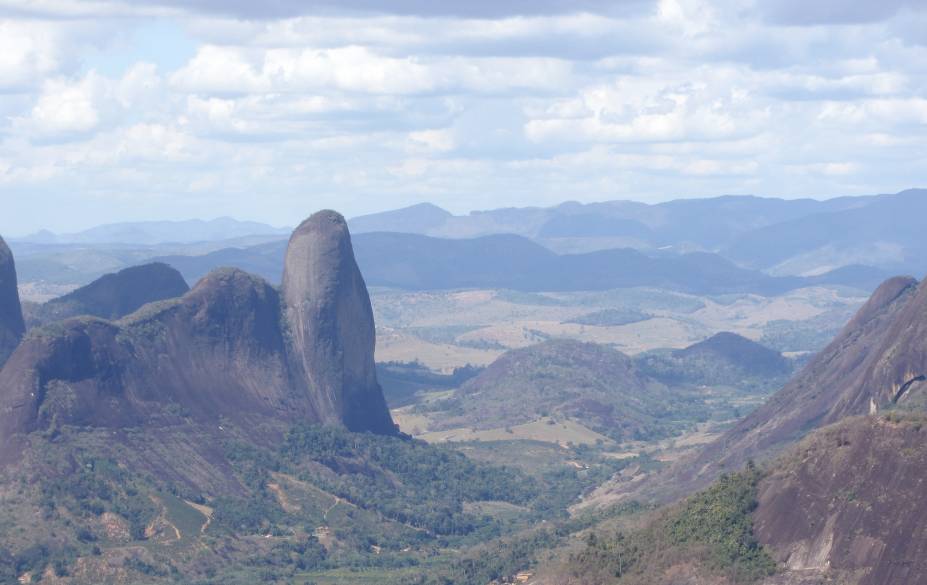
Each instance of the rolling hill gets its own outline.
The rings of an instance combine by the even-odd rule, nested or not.
[[[633,360],[621,353],[603,345],[566,340],[552,340],[506,353],[456,390],[452,397],[424,405],[421,410],[429,413],[431,431],[461,428],[480,430],[508,428],[542,420],[553,426],[554,421],[570,420],[617,441],[665,436],[685,426],[680,420],[690,421],[707,411],[698,396],[672,390],[639,372]]]
[[[635,358],[640,369],[648,375],[667,384],[726,385],[734,387],[773,390],[780,388],[792,373],[792,364],[780,353],[734,333],[722,332],[681,350],[658,350],[640,355]]]

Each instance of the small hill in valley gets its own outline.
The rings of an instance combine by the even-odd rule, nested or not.
[[[636,357],[639,366],[645,373],[668,384],[726,385],[736,387],[758,387],[770,390],[780,388],[792,372],[791,362],[780,353],[735,333],[721,332],[707,339],[680,350],[658,350]]]
[[[9,356],[16,348],[25,331],[25,327],[19,295],[17,277],[14,257],[4,240],[0,237],[0,366],[1,368]]]
[[[75,290],[68,294],[32,308],[27,317],[29,328],[46,323],[83,315],[113,320],[122,318],[149,303],[179,297],[189,291],[189,286],[178,271],[163,263],[153,263],[128,268],[115,273],[106,275],[85,286]]]
[[[462,385],[450,399],[435,402],[429,407],[439,412],[433,416],[432,430],[459,428],[485,429],[504,428],[539,420],[566,419],[574,420],[599,433],[617,440],[658,436],[669,432],[676,415],[701,405],[696,398],[683,394],[674,394],[665,386],[642,374],[628,356],[604,345],[567,340],[554,340],[507,352],[476,376]]]

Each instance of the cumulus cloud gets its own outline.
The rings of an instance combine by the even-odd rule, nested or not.
[[[791,2],[713,0],[430,2],[418,1],[276,2],[38,0],[29,4],[0,0],[0,194],[28,211],[81,201],[66,230],[139,212],[150,216],[235,214],[283,224],[318,207],[337,207],[350,215],[429,199],[452,210],[629,197],[653,201],[677,196],[745,192],[791,196],[885,192],[924,183],[927,154],[927,46],[923,25],[927,14],[915,0]],[[56,227],[1,217],[0,230]],[[100,59],[118,49],[131,58]],[[191,43],[181,51],[171,44],[181,38]],[[150,37],[165,34],[163,49]],[[147,39],[145,47],[132,46],[135,38]]]
[[[173,75],[171,81],[175,88],[184,92],[216,94],[343,91],[354,93],[398,95],[461,91],[500,93],[515,89],[554,90],[568,82],[571,69],[570,63],[561,60],[488,58],[463,60],[458,58],[421,59],[409,57],[397,58],[378,54],[364,47],[352,46],[329,49],[301,49],[285,48],[265,49],[209,46],[200,49],[190,63]]]
[[[76,139],[90,134],[107,124],[117,124],[133,119],[150,115],[162,105],[161,80],[152,64],[139,63],[134,66],[120,79],[109,79],[92,71],[79,78],[53,77],[43,83],[33,106],[27,115],[13,118],[13,126],[18,133],[27,138],[39,142]]]
[[[40,22],[11,20],[0,20],[0,92],[24,91],[39,83],[44,76],[57,72],[63,65],[66,59],[62,36],[55,26]]]

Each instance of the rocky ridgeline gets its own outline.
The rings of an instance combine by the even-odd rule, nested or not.
[[[388,434],[396,432],[374,372],[374,318],[365,284],[356,264],[345,220],[338,214],[327,210],[313,215],[294,232],[287,251],[286,270],[282,294],[261,279],[235,269],[215,270],[180,298],[150,304],[117,322],[91,317],[78,317],[29,331],[0,373],[0,460],[15,460],[28,433],[63,424],[118,428],[143,426],[168,412],[182,412],[185,419],[210,424],[225,418],[247,429],[258,429],[262,421],[313,422],[343,425],[352,430]],[[3,333],[9,328],[13,345],[23,329],[11,259],[7,252],[1,256],[0,284],[12,290],[0,289]],[[7,316],[13,311],[20,315],[18,321]]]

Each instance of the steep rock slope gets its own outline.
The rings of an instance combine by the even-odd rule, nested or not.
[[[376,380],[373,364],[373,319],[365,288],[350,253],[350,240],[346,230],[330,231],[330,225],[345,225],[339,215],[329,212],[315,215],[295,233],[286,298],[306,300],[305,307],[288,306],[292,321],[284,317],[279,293],[263,280],[234,269],[215,270],[182,298],[151,304],[116,323],[88,317],[69,320],[32,331],[0,373],[0,459],[14,459],[27,433],[63,425],[117,428],[158,424],[159,418],[171,412],[201,423],[213,424],[225,417],[258,434],[261,419],[289,422],[321,422],[381,433],[396,432]]]
[[[853,418],[814,433],[771,467],[771,474],[760,483],[754,520],[754,529],[758,539],[787,570],[782,582],[791,583],[786,577],[828,576],[839,583],[850,585],[913,585],[927,582],[927,565],[922,561],[927,553],[926,506],[923,497],[923,486],[927,478],[927,452],[923,419],[890,419],[872,416]]]
[[[769,464],[723,475],[707,489],[631,521],[603,519],[581,549],[573,546],[565,571],[550,571],[560,578],[541,578],[543,585],[732,585],[743,582],[758,585],[919,585],[927,581],[927,565],[922,561],[927,553],[927,507],[922,490],[927,477],[927,421],[922,414],[856,416],[817,430]]]
[[[282,289],[282,295],[292,346],[291,362],[306,375],[314,390],[315,410],[323,420],[340,420],[351,430],[368,430],[385,433],[391,432],[394,427],[376,377],[374,357],[375,335],[373,312],[365,283],[355,260],[346,221],[338,213],[327,211],[315,214],[296,229],[290,240],[286,255]]]
[[[806,367],[764,405],[745,418],[679,470],[684,478],[704,483],[724,469],[736,468],[751,458],[764,458],[774,454],[815,429],[849,416],[863,414],[902,402],[908,394],[919,394],[927,368],[927,286],[909,277],[895,277],[881,285],[832,343],[818,354]]]
[[[4,240],[0,236],[0,368],[19,343],[25,330],[18,290],[18,286],[14,258]]]
[[[189,287],[178,271],[163,263],[153,263],[128,268],[115,273],[106,275],[85,286],[39,306],[26,317],[30,327],[53,321],[81,315],[93,316],[105,319],[119,319],[133,312],[148,303],[178,297],[189,291]]]

